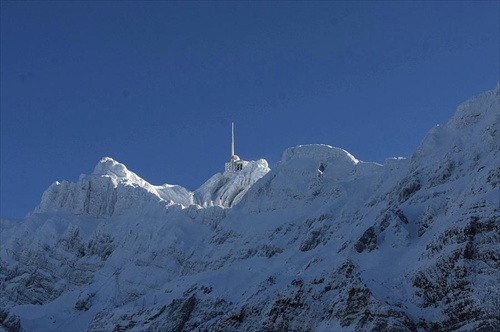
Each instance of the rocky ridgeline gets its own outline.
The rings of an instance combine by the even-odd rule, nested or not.
[[[447,124],[432,129],[409,158],[390,158],[383,165],[359,161],[345,150],[325,145],[303,145],[286,150],[280,163],[271,171],[264,160],[252,162],[242,172],[217,174],[194,193],[172,185],[153,186],[110,158],[103,159],[91,175],[83,175],[77,183],[55,183],[46,191],[38,208],[22,222],[1,220],[0,285],[0,329],[11,331],[31,330],[150,331],[487,331],[500,330],[499,312],[500,218],[500,84],[496,89],[477,96],[462,104]]]

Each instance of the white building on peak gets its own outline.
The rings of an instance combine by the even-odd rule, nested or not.
[[[231,158],[229,162],[225,163],[225,171],[239,171],[243,169],[248,163],[247,161],[242,160],[235,154],[234,150],[234,122],[232,122],[232,132],[231,153]]]

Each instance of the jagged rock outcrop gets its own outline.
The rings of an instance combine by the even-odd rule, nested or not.
[[[192,204],[192,193],[180,186],[170,185],[153,186],[126,168],[126,166],[106,156],[97,164],[93,173],[89,175],[81,175],[77,184],[66,181],[53,183],[43,195],[40,205],[35,209],[35,213],[51,213],[63,210],[76,215],[89,215],[95,217],[108,217],[116,214],[120,215],[131,209],[143,209],[160,208],[170,204],[178,204],[186,206]]]

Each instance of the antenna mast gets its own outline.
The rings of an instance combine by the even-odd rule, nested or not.
[[[231,152],[231,159],[233,159],[234,153],[235,155],[234,150],[234,122],[232,122],[232,137]]]

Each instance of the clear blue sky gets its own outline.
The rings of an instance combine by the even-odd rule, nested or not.
[[[323,143],[345,148],[361,160],[383,162],[387,156],[409,156],[432,125],[448,121],[458,104],[474,94],[494,88],[499,79],[499,1],[381,2],[287,2],[35,1],[12,2],[1,1],[1,216],[22,217],[37,205],[44,190],[55,180],[77,181],[81,173],[89,174],[102,157],[109,156],[121,162],[153,184],[178,184],[194,190],[215,173],[222,171],[230,153],[230,122],[236,122],[236,152],[244,159],[266,158],[272,164],[279,160],[284,149],[298,144]]]

